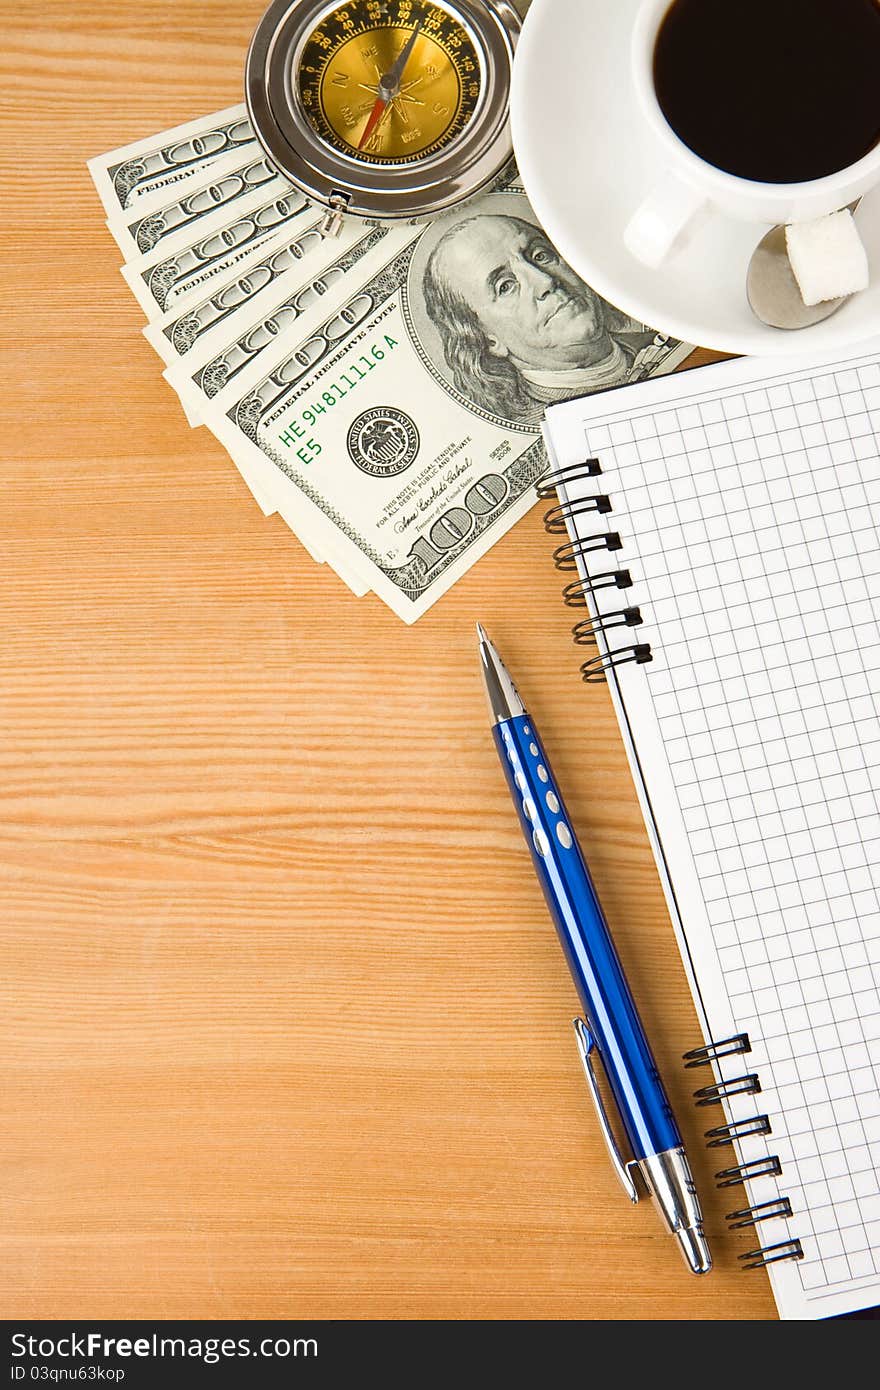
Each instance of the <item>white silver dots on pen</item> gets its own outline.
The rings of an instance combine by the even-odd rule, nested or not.
[[[544,795],[545,804],[549,812],[560,817],[553,827],[557,841],[562,848],[568,850],[573,847],[573,838],[571,830],[562,815],[562,809],[558,798],[554,791],[548,787]],[[535,823],[535,807],[530,798],[524,798],[524,812],[533,827],[532,837],[535,850],[541,857],[545,856],[550,845],[545,834]],[[546,766],[540,761],[536,761],[535,771],[540,781],[546,785],[549,781],[549,776]],[[538,744],[532,740],[529,744],[529,753],[533,759],[540,759],[541,754]],[[531,732],[529,725],[523,725],[523,732],[527,737]],[[516,783],[519,787],[519,777]]]
[[[512,768],[514,783],[521,797],[523,814],[530,826],[532,842],[536,853],[542,858],[546,857],[550,844],[547,834],[538,823],[538,809],[533,798],[528,795],[528,784],[519,752],[512,740],[505,736],[507,756]],[[572,833],[563,816],[561,804],[555,792],[547,785],[544,795],[544,802],[551,815],[560,817],[553,826],[553,832],[559,845],[566,850],[572,849],[574,842]],[[529,741],[528,752],[535,764],[535,772],[540,782],[549,783],[549,774],[545,765],[540,761],[541,751],[536,741]],[[529,725],[523,725],[523,733],[529,737],[531,733]]]

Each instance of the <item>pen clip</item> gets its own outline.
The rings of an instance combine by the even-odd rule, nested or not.
[[[632,1203],[639,1202],[639,1192],[629,1171],[629,1166],[623,1160],[602,1099],[590,1054],[595,1049],[595,1042],[584,1020],[579,1017],[573,1020],[578,1051],[589,1090],[593,1100],[602,1134],[605,1141],[614,1170],[624,1190]]]

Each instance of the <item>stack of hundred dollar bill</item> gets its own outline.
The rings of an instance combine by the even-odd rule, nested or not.
[[[160,357],[191,425],[205,424],[224,445],[264,514],[279,513],[315,561],[329,563],[356,595],[374,591],[407,623],[415,620],[530,507],[545,460],[540,430],[543,409],[551,402],[670,371],[688,355],[691,346],[661,336],[607,304],[561,260],[537,223],[512,164],[487,193],[432,221],[379,227],[351,220],[336,238],[321,235],[322,212],[286,180],[262,154],[242,106],[210,115],[96,158],[88,165],[125,261],[123,274],[149,321],[144,333]]]

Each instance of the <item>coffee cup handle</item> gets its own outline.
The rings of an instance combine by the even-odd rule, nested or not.
[[[668,170],[663,182],[657,186],[632,216],[624,231],[624,244],[631,254],[642,263],[652,269],[658,268],[679,245],[706,202],[705,195]]]

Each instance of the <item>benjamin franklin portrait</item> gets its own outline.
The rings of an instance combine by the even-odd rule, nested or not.
[[[492,415],[523,425],[537,426],[548,404],[627,382],[637,356],[656,341],[654,332],[612,307],[575,275],[537,224],[508,210],[511,206],[531,212],[525,199],[496,197],[482,201],[492,209],[471,212],[449,223],[432,246],[420,274],[423,305],[439,340],[452,383],[461,395]]]

